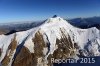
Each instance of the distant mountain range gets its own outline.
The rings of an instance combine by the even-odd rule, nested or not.
[[[94,27],[98,27],[96,28],[100,29],[100,17],[91,17],[89,18],[77,18],[68,20],[71,24],[77,27],[84,29]]]
[[[8,23],[0,24],[0,34],[7,34],[16,32],[23,31],[33,28],[42,24],[44,21],[43,22],[41,21],[42,22],[39,21],[37,22],[23,22],[19,23],[21,22],[13,23]]]

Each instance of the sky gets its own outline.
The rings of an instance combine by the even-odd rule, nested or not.
[[[53,16],[53,15],[57,15],[62,17],[65,18],[70,18],[85,17],[100,16],[100,0],[0,0],[0,23],[10,22],[25,21],[35,21],[44,20]]]

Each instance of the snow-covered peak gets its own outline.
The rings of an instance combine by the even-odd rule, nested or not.
[[[62,18],[58,16],[55,16],[46,20],[46,23],[57,22],[62,22],[66,21]]]
[[[46,20],[45,23],[42,24],[36,27],[26,31],[17,32],[13,34],[9,35],[0,35],[0,47],[2,50],[1,56],[0,58],[0,62],[4,62],[7,60],[5,59],[6,55],[8,57],[7,59],[9,60],[5,66],[10,66],[15,62],[16,58],[19,59],[22,59],[27,56],[29,57],[33,57],[33,53],[35,54],[35,58],[37,58],[35,62],[38,62],[37,60],[41,59],[42,60],[41,58],[43,58],[43,64],[46,60],[47,62],[50,61],[46,58],[49,58],[50,55],[55,55],[55,53],[59,53],[57,55],[64,57],[66,56],[66,58],[70,57],[73,55],[70,53],[74,53],[76,57],[77,54],[87,56],[100,56],[100,30],[99,30],[96,28],[95,27],[87,29],[80,29],[73,26],[67,21],[62,18],[55,15],[55,16]],[[24,61],[25,63],[28,61],[22,60],[21,61]],[[38,66],[45,66],[43,65],[35,65]],[[32,61],[34,60],[30,60],[29,63]],[[24,55],[23,57],[19,55]],[[28,59],[32,59],[34,58],[30,58]],[[78,52],[81,51],[83,52]],[[7,64],[9,63],[10,65]],[[20,65],[15,65],[18,66]],[[5,61],[3,61],[4,59]],[[19,61],[21,60],[17,60]],[[36,63],[38,64],[40,63]],[[30,66],[29,64],[28,66]],[[47,64],[46,66],[48,66]],[[68,53],[65,53],[66,52]],[[42,61],[41,62],[42,64]],[[34,65],[34,62],[33,63]]]

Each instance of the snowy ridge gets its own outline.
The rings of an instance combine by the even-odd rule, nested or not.
[[[2,48],[2,53],[0,59],[0,63],[2,61],[6,54],[7,49],[10,44],[11,40],[12,41],[14,34],[8,36],[2,35],[0,35],[0,48]]]
[[[41,25],[35,28],[30,29],[30,30],[19,32],[13,33],[15,34],[7,35],[0,35],[0,47],[2,50],[1,56],[0,59],[0,63],[4,58],[8,49],[8,47],[12,41],[12,38],[13,40],[15,36],[16,38],[17,46],[21,44],[25,39],[26,38],[27,38],[24,44],[23,45],[31,52],[29,53],[34,53],[35,49],[34,51],[34,45],[33,38],[35,38],[36,33],[39,32],[40,32],[43,37],[44,42],[47,43],[48,43],[49,47],[50,48],[46,47],[42,49],[44,50],[42,50],[44,55],[45,55],[45,60],[47,60],[47,58],[49,55],[54,53],[54,51],[59,47],[56,44],[56,40],[59,39],[59,40],[63,37],[62,35],[62,31],[67,37],[70,36],[71,38],[71,40],[73,44],[76,43],[78,43],[76,44],[80,47],[77,49],[82,50],[86,51],[82,53],[86,54],[83,56],[100,56],[100,30],[99,30],[96,28],[95,27],[87,29],[80,29],[73,26],[67,22],[67,21],[60,17],[53,17],[55,18],[50,18],[45,21],[46,22]],[[9,64],[8,65],[8,66],[12,66],[11,65],[13,61],[10,60]],[[14,54],[17,51],[16,48]],[[12,55],[11,59],[12,59],[14,55]],[[92,55],[88,54],[91,53],[92,53]],[[86,52],[88,53],[85,53]]]

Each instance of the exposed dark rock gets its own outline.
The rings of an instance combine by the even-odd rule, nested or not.
[[[5,34],[5,35],[9,35],[14,33],[18,31],[14,30],[11,30],[11,31]]]
[[[54,15],[53,18],[56,18],[57,16],[58,15]]]

